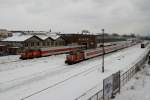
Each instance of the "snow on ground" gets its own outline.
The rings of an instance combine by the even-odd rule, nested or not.
[[[105,73],[101,73],[100,69],[102,60],[101,57],[99,57],[92,59],[87,60],[77,64],[68,66],[69,65],[64,64],[65,56],[66,55],[61,55],[46,57],[30,60],[26,60],[19,62],[15,62],[7,64],[1,65],[0,66],[6,66],[6,68],[10,66],[15,69],[2,71],[0,73],[0,100],[13,100],[18,100],[25,97],[30,96],[32,96],[26,99],[37,100],[50,100],[48,99],[57,100],[73,100],[92,88],[95,87],[95,92],[102,88],[102,80],[106,77],[119,70],[124,71],[125,71],[134,65],[139,59],[143,53],[147,52],[147,48],[145,49],[141,49],[139,44],[135,46],[131,47],[112,54],[110,54],[105,57]],[[23,67],[14,68],[17,66],[21,66]],[[45,90],[44,93],[40,91]],[[35,94],[37,95],[32,95]]]
[[[57,55],[57,57],[56,56],[56,55],[51,56],[47,57],[36,58],[27,60],[21,60],[20,61],[19,56],[14,56],[10,55],[12,56],[0,57],[0,62],[3,62],[1,63],[0,64],[0,72],[4,71],[13,70],[17,68],[18,70],[18,68],[29,67],[33,67],[33,66],[37,67],[37,65],[39,65],[41,63],[45,65],[45,63],[51,64],[52,62],[53,66],[55,63],[56,65],[58,61],[59,63],[61,59],[63,62],[63,60],[65,56],[66,55]],[[58,58],[57,61],[55,58]]]
[[[131,80],[132,81],[130,81],[121,89],[121,93],[117,95],[115,99],[113,100],[150,100],[150,65],[146,64],[144,69],[143,69],[134,76]]]
[[[86,92],[87,91],[94,87],[96,88],[92,89],[95,93],[102,89],[102,80],[113,73],[121,69],[124,71],[128,69],[126,68],[132,67],[135,62],[140,56],[141,55],[142,55],[145,50],[144,49],[140,49],[139,46],[136,46],[133,48],[118,54],[117,52],[115,55],[110,56],[105,59],[106,62],[105,67],[105,73],[102,73],[97,70],[97,69],[100,65],[101,68],[101,65],[97,64],[98,62],[94,64],[94,63],[90,66],[96,68],[92,70],[90,70],[90,72],[83,73],[79,75],[77,76],[79,77],[75,77],[58,85],[54,87],[50,87],[50,88],[42,92],[36,94],[32,96],[27,98],[27,100],[46,100],[50,99],[55,100],[73,100],[75,99]],[[87,98],[91,96],[84,94],[86,95],[79,99],[84,100],[89,99]],[[88,67],[87,65],[86,67]]]
[[[0,64],[4,64],[2,63],[6,64],[5,63],[14,61],[19,60],[20,55],[10,55],[6,56],[0,56]]]
[[[0,72],[3,71],[16,68],[19,66],[14,67],[10,66],[6,66],[6,64],[11,63],[12,65],[12,62],[15,62],[19,60],[20,55],[11,55],[7,56],[1,56],[0,59]]]

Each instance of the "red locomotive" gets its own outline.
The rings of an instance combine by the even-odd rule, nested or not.
[[[24,59],[22,60],[26,59],[30,59],[40,57],[54,55],[59,54],[66,53],[76,50],[80,49],[84,46],[60,46],[62,47],[57,47],[45,48],[41,48],[37,50],[26,50],[25,52],[21,53],[21,55],[20,59]]]
[[[79,50],[70,52],[70,54],[66,56],[66,60],[65,63],[70,64],[68,65],[73,64],[74,64],[87,59],[102,55],[103,53],[103,52],[102,48],[95,48],[97,49],[83,50]],[[104,47],[105,54],[106,53],[108,53],[122,49],[136,44],[137,43],[125,42],[124,43],[120,43],[113,45]]]

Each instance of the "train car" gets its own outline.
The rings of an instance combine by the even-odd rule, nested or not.
[[[98,49],[85,50],[84,53],[84,59],[93,58],[91,57],[97,56],[101,54],[102,54],[102,48],[96,48]]]
[[[62,47],[57,47],[45,48],[41,48],[37,50],[26,50],[25,52],[21,53],[21,55],[20,59],[24,59],[22,60],[26,59],[30,59],[34,58],[47,56],[59,54],[66,53],[76,50],[84,48],[84,46],[60,46]]]
[[[103,50],[102,48],[97,48],[95,49],[86,50],[82,50],[78,51],[80,50],[76,51],[70,52],[70,54],[66,56],[66,60],[65,63],[69,64],[69,65],[77,63],[84,60],[98,56],[103,54]],[[112,51],[113,50],[109,47],[105,47],[105,52],[104,53],[108,53]]]
[[[28,50],[22,53],[21,54],[20,59],[26,60],[24,59],[30,59],[34,58],[41,57],[41,51],[39,50]]]
[[[141,44],[141,48],[145,48],[145,46],[142,42]]]
[[[141,48],[144,48],[150,43],[147,41],[141,43]]]
[[[74,64],[84,60],[88,60],[87,59],[102,55],[103,53],[103,49],[101,48],[98,48],[94,49],[86,50],[74,51],[72,52],[68,55],[66,57],[65,63],[70,64],[68,65],[73,64]],[[132,46],[130,44],[134,45],[132,44],[134,43],[122,43],[120,44],[121,43],[114,45],[106,47],[104,47],[104,54],[105,54],[119,50],[127,47]]]
[[[77,50],[80,48],[78,46],[74,46],[70,47],[71,46],[66,46],[64,47],[57,47],[47,48],[43,48],[39,49],[41,50],[41,56],[46,56],[59,54],[66,53],[72,51]]]

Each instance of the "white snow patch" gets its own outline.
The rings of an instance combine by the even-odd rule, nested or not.
[[[135,46],[125,49],[115,53],[106,55],[105,60],[105,73],[101,73],[101,64],[102,60],[101,57],[99,57],[87,60],[77,64],[69,66],[64,63],[65,59],[65,55],[61,55],[46,57],[30,60],[26,60],[18,62],[15,62],[3,65],[0,65],[0,67],[3,66],[7,67],[11,66],[16,69],[1,71],[0,74],[0,99],[3,100],[16,100],[20,99],[33,94],[34,93],[38,93],[27,99],[34,100],[73,100],[78,97],[85,93],[89,90],[94,87],[95,91],[94,90],[92,94],[93,94],[99,90],[102,89],[102,80],[113,73],[119,70],[123,71],[124,72],[134,65],[141,57],[141,56],[147,52],[148,48],[142,49],[141,50],[140,45],[135,45]],[[47,89],[44,91],[39,93],[36,92],[43,90],[43,89]],[[86,98],[90,95],[85,95],[85,99]],[[16,68],[14,67],[19,66],[21,67]]]
[[[121,93],[117,95],[115,99],[113,100],[150,100],[150,65],[146,65],[146,67],[141,71],[134,76],[134,78],[132,78],[132,80],[127,83],[121,90]]]

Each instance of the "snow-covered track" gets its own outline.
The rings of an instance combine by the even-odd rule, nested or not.
[[[20,58],[19,60],[9,61],[4,62],[0,62],[0,64],[5,64],[14,62],[18,62],[21,61]]]
[[[77,64],[73,65],[66,65],[64,62],[65,55],[60,55],[62,56],[56,56],[46,57],[38,59],[23,61],[14,64],[20,64],[20,66],[22,66],[21,64],[24,64],[23,67],[14,69],[15,70],[11,70],[0,72],[1,79],[0,82],[0,98],[3,100],[9,100],[7,97],[12,98],[12,100],[17,100],[22,98],[27,100],[34,97],[44,93],[47,91],[53,91],[53,89],[63,85],[71,81],[73,81],[80,78],[80,77],[84,79],[85,77],[89,77],[92,73],[93,76],[99,70],[100,72],[101,62],[101,56],[99,57],[93,58]],[[106,73],[114,69],[113,71],[117,69],[119,69],[116,65],[121,61],[128,57],[128,55],[132,55],[134,53],[139,53],[143,52],[144,49],[139,49],[139,45],[135,45],[137,46],[127,48],[119,51],[118,52],[114,52],[105,56],[105,59],[107,63],[106,65],[110,65],[111,66],[107,66]],[[126,65],[125,66],[119,68],[127,68],[128,64],[124,63],[122,63]],[[135,57],[130,56],[130,58],[134,59]],[[141,51],[139,52],[136,50],[140,50]],[[115,65],[112,65],[111,64],[115,63]],[[99,78],[103,77],[104,74]],[[4,78],[1,76],[5,76]],[[9,97],[4,96],[6,95]]]
[[[88,69],[74,75],[67,78],[66,79],[56,83],[50,86],[48,86],[48,87],[38,91],[32,94],[21,99],[22,100],[24,100],[32,96],[44,91],[55,86],[60,84],[70,79],[80,76],[82,74],[86,74],[84,73],[88,74],[86,73],[90,71],[91,72],[97,70],[97,66],[92,66],[94,67],[88,68]]]

